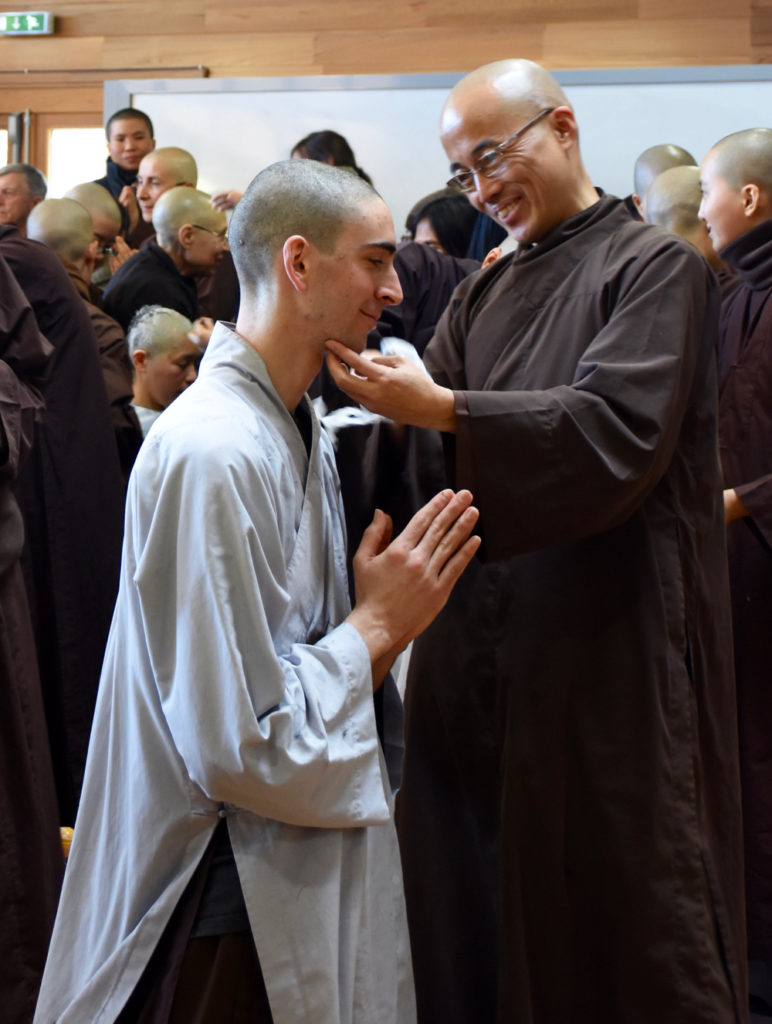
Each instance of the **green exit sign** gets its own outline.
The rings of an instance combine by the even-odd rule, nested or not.
[[[49,35],[54,33],[54,16],[49,12],[9,12],[0,14],[0,35]]]

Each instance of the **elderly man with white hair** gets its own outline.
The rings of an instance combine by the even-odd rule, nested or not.
[[[174,309],[194,321],[199,315],[199,303],[194,276],[213,273],[218,262],[227,249],[225,215],[212,207],[208,194],[186,186],[179,186],[169,190],[158,199],[153,210],[153,222],[157,235],[156,240],[149,242],[113,276],[104,293],[105,308],[126,330],[136,310],[146,305],[159,304]]]

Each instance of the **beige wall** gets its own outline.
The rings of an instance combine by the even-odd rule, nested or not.
[[[101,116],[102,79],[139,77],[142,71],[157,78],[196,75],[195,66],[204,65],[213,77],[359,74],[464,71],[484,62],[510,56],[530,57],[553,69],[762,63],[772,61],[772,0],[327,0],[241,0],[146,0],[80,0],[76,2],[7,5],[15,10],[47,8],[57,16],[57,34],[50,38],[0,39],[0,113],[29,108],[42,116],[60,111],[93,122]]]

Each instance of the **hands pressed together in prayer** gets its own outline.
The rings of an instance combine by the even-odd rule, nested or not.
[[[395,355],[385,356],[373,349],[359,354],[337,341],[327,340],[327,367],[338,388],[371,411],[390,418],[400,423],[454,433],[455,429],[455,403],[452,391],[433,382],[423,369],[404,357]]]
[[[109,257],[109,265],[111,274],[115,274],[118,269],[122,265],[135,254],[138,250],[131,248],[121,235],[117,235],[113,243],[113,247],[115,251],[115,255]]]
[[[347,621],[360,632],[371,655],[374,688],[378,688],[398,653],[430,624],[445,604],[452,589],[480,545],[480,537],[470,535],[480,515],[472,505],[472,494],[465,490],[457,492],[447,489],[438,494],[415,514],[403,531],[392,541],[392,518],[379,509],[364,535],[354,559],[357,602]]]

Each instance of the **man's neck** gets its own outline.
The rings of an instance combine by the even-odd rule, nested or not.
[[[298,336],[297,325],[282,321],[279,316],[267,317],[263,321],[259,316],[240,314],[235,326],[237,333],[259,353],[265,364],[273,386],[283,403],[291,413],[295,411],[308,388],[321,367],[324,340],[317,347],[310,338],[304,343]]]

